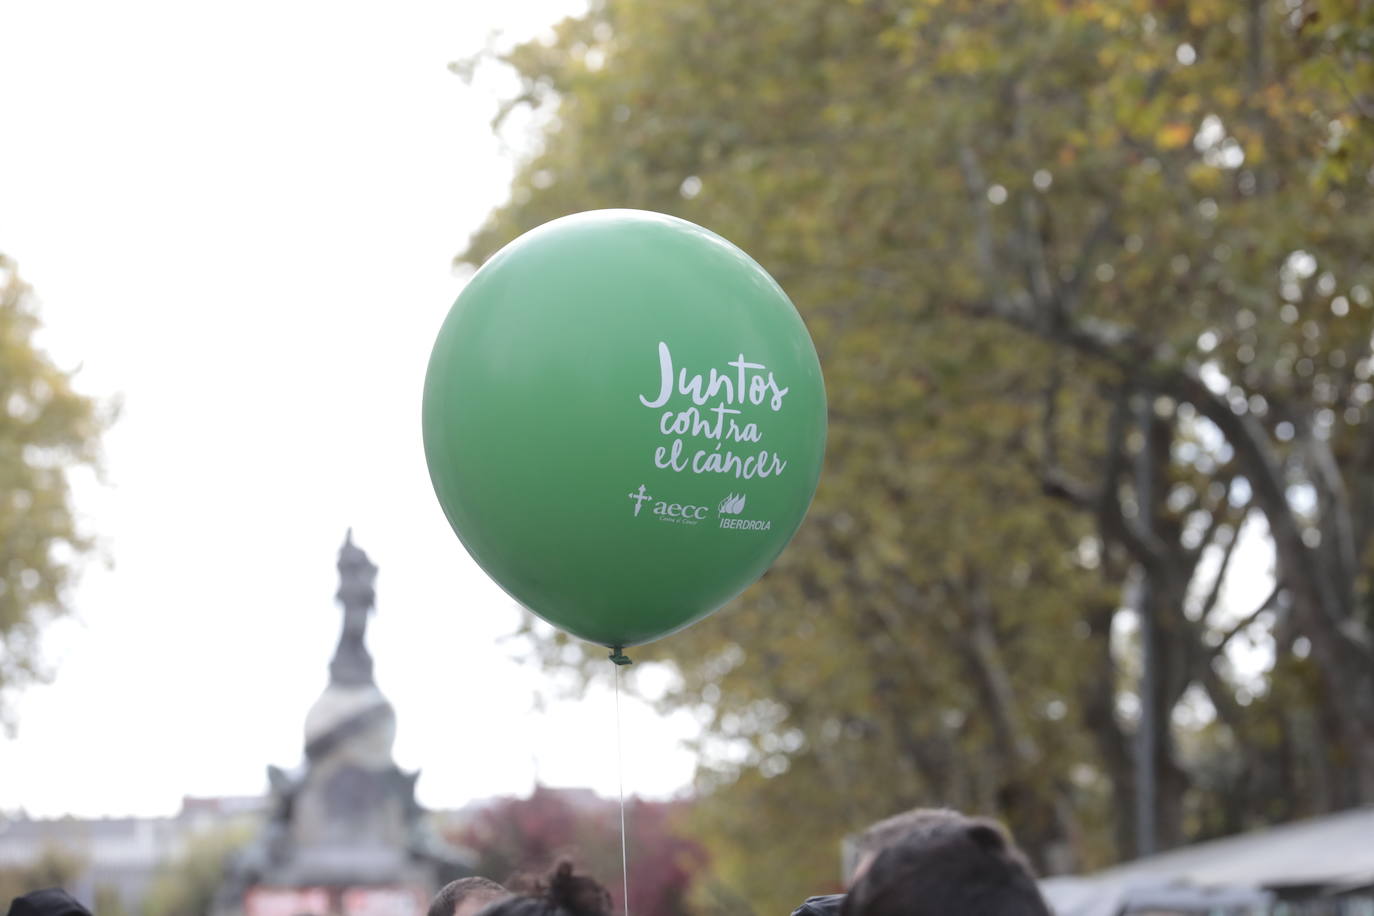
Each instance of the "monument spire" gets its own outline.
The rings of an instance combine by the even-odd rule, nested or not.
[[[342,686],[364,686],[373,684],[373,661],[364,642],[367,621],[375,603],[375,581],[378,568],[369,559],[364,551],[353,544],[351,526],[340,550],[337,565],[341,582],[335,597],[343,605],[344,619],[340,640],[330,664],[330,683]]]

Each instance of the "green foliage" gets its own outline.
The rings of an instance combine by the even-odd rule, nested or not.
[[[28,287],[18,276],[13,261],[0,253],[0,700],[5,689],[19,686],[38,677],[37,634],[44,620],[66,611],[65,592],[74,575],[78,556],[92,548],[91,539],[78,528],[68,483],[70,469],[81,466],[98,467],[98,437],[113,418],[113,412],[73,389],[73,373],[58,368],[32,341],[39,326]],[[0,722],[6,709],[0,702]]]
[[[117,885],[101,884],[96,886],[94,894],[93,912],[99,916],[133,916],[126,907]]]
[[[548,126],[511,192],[460,258],[475,265],[524,229],[569,212],[608,205],[653,208],[702,223],[747,249],[788,289],[817,341],[832,405],[828,465],[808,521],[772,571],[726,611],[635,656],[669,664],[680,677],[663,706],[696,708],[704,720],[699,826],[725,879],[760,911],[783,911],[838,877],[838,839],[876,818],[913,804],[946,804],[1003,817],[1044,868],[1093,867],[1134,852],[1132,736],[1137,726],[1138,618],[1121,612],[1139,575],[1153,584],[1144,616],[1161,649],[1150,665],[1160,710],[1157,811],[1163,844],[1374,799],[1374,665],[1369,639],[1374,521],[1374,257],[1374,7],[1340,2],[1036,2],[605,0],[542,43],[525,44],[505,57]],[[1273,532],[1278,589],[1262,608],[1231,608],[1213,582],[1234,556],[1238,530],[1251,517]],[[1259,674],[1235,671],[1229,648],[1249,637],[1273,659]],[[540,639],[549,664],[565,663],[564,639]],[[599,651],[582,656],[588,677],[606,666]]]
[[[203,832],[193,836],[181,854],[174,860],[163,865],[155,875],[144,904],[144,916],[208,916],[216,893],[224,880],[231,857],[253,837],[254,826],[249,823]]]

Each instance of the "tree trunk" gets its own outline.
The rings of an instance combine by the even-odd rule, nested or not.
[[[1095,663],[1092,676],[1084,679],[1081,697],[1082,720],[1094,739],[1118,802],[1114,820],[1115,858],[1123,860],[1136,855],[1135,782],[1128,741],[1116,717],[1116,692],[1117,670],[1111,651],[1111,624],[1117,608],[1113,605],[1086,609],[1085,620],[1089,628],[1091,642],[1095,649]]]

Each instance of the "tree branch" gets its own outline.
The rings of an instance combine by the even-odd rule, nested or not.
[[[1354,494],[1351,500],[1351,507],[1354,548],[1357,559],[1364,556],[1371,536],[1374,532],[1374,420],[1367,420],[1351,466]]]
[[[1025,315],[1025,310],[1008,308],[994,303],[976,304],[967,310],[974,316],[997,318],[1059,346],[1065,346],[1121,371],[1129,388],[1148,388],[1190,404],[1217,427],[1236,452],[1238,468],[1250,483],[1258,506],[1267,519],[1275,544],[1280,576],[1301,599],[1296,604],[1300,611],[1310,609],[1317,615],[1309,621],[1313,636],[1347,659],[1364,663],[1371,653],[1343,627],[1348,616],[1345,597],[1337,593],[1303,540],[1301,527],[1287,498],[1284,476],[1260,422],[1249,411],[1235,412],[1227,399],[1209,389],[1192,365],[1159,362],[1156,349],[1132,329],[1110,322],[1086,318],[1056,329]],[[1159,557],[1157,540],[1143,539],[1124,519],[1115,530],[1143,562]],[[1113,486],[1118,477],[1107,478]]]
[[[1180,400],[1186,400],[1217,426],[1235,450],[1238,461],[1268,522],[1275,541],[1282,577],[1294,588],[1306,591],[1327,622],[1326,626],[1338,626],[1345,616],[1343,603],[1334,592],[1303,540],[1300,526],[1287,497],[1285,481],[1263,428],[1253,414],[1235,412],[1228,401],[1214,392],[1191,371],[1181,369],[1173,372],[1156,372],[1166,390]]]
[[[1091,261],[1095,258],[1097,250],[1106,239],[1113,224],[1116,213],[1116,203],[1114,199],[1102,206],[1097,218],[1085,238],[1076,264],[1062,291],[1063,302],[1062,307],[1065,314],[1071,314],[1077,309],[1087,277],[1090,272]]]
[[[1017,700],[1017,692],[1012,685],[996,634],[993,608],[980,582],[973,582],[964,592],[971,619],[964,642],[967,660],[971,666],[975,682],[983,695],[1001,744],[1021,765],[1032,766],[1040,760],[1041,752],[1033,737],[1023,726]]]
[[[1269,594],[1256,609],[1234,625],[1223,635],[1219,643],[1209,649],[1206,661],[1209,666],[1214,659],[1219,657],[1233,638],[1255,623],[1262,614],[1271,609],[1282,588],[1282,582],[1276,582],[1274,587]]]
[[[1357,573],[1357,562],[1349,496],[1342,475],[1328,442],[1309,433],[1306,437],[1306,444],[1315,472],[1312,476],[1319,493],[1320,521],[1323,535],[1333,541],[1332,549],[1324,552],[1330,559],[1332,568],[1327,573],[1335,582],[1351,582]]]
[[[1241,522],[1234,527],[1232,538],[1226,546],[1214,580],[1211,588],[1200,610],[1198,620],[1205,620],[1217,603],[1239,541],[1241,524],[1243,525],[1245,516],[1242,516]],[[1217,518],[1221,517],[1222,513],[1218,509]],[[1210,536],[1203,546],[1210,542]]]
[[[960,149],[959,162],[974,213],[975,241],[978,262],[992,295],[992,312],[1021,324],[1033,324],[1036,319],[1034,307],[1019,307],[1008,298],[997,259],[990,217],[990,203],[987,197],[987,184],[976,154],[972,147],[966,145]]]
[[[1026,241],[1022,247],[1027,287],[1037,308],[1052,310],[1064,301],[1057,293],[1045,251],[1040,207],[1032,195],[1023,193],[1020,197],[1020,209],[1021,234]]]
[[[1229,500],[1234,476],[1230,476],[1225,479],[1225,492],[1218,504],[1209,509],[1210,517],[1208,527],[1196,548],[1190,551],[1190,558],[1196,563],[1208,547],[1212,545],[1220,528],[1231,519],[1231,514],[1227,511],[1229,507]],[[1248,504],[1238,520],[1232,526],[1236,536],[1238,536],[1240,526],[1249,510]],[[1202,502],[1200,498],[1193,505]]]
[[[1145,521],[1153,510],[1150,499],[1143,498],[1138,479],[1136,483],[1136,514],[1128,517],[1121,506],[1118,484],[1124,467],[1126,427],[1131,391],[1127,389],[1122,391],[1109,424],[1109,439],[1111,476],[1103,483],[1110,486],[1110,493],[1104,489],[1101,509],[1106,526],[1143,566],[1151,573],[1160,571],[1167,558],[1169,548]],[[1151,448],[1147,436],[1141,444],[1141,448]]]

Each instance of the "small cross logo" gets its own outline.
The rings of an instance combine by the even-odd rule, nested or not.
[[[646,493],[646,485],[641,484],[637,492],[633,492],[628,495],[631,500],[635,501],[634,514],[637,517],[640,512],[643,502],[653,498]]]

